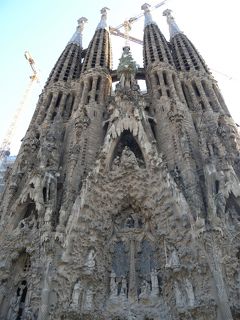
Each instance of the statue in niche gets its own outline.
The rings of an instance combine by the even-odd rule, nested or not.
[[[116,281],[116,274],[113,272],[111,272],[110,279],[110,296],[112,297],[117,296],[118,290],[118,285]]]
[[[151,295],[155,296],[159,295],[159,288],[158,277],[156,269],[155,271],[154,269],[151,273],[151,282],[152,288]]]
[[[133,215],[129,215],[127,219],[126,220],[125,226],[128,228],[134,228],[135,226],[135,222],[133,217],[131,216]]]
[[[176,268],[174,267],[179,267],[180,265],[180,263],[178,255],[176,249],[174,249],[169,259],[169,264],[167,264],[171,267]]]
[[[177,282],[175,280],[174,285],[175,295],[176,303],[177,307],[181,307],[180,308],[184,306],[185,304],[183,296],[181,291]]]
[[[59,155],[57,151],[57,142],[58,138],[56,133],[54,132],[48,131],[46,135],[46,139],[42,145],[39,151],[38,158],[40,158],[41,162],[41,168],[51,167],[53,169],[57,169],[58,162],[59,158]]]
[[[127,168],[138,167],[137,158],[136,160],[135,154],[131,151],[129,147],[126,146],[123,150],[121,157],[121,165],[123,165],[127,170]]]
[[[151,292],[150,287],[150,285],[148,281],[147,280],[143,280],[142,284],[140,288],[141,292],[139,296],[139,299],[145,299],[149,298],[150,292]]]
[[[88,272],[92,273],[94,269],[96,264],[95,260],[96,254],[94,249],[91,249],[88,254],[85,264],[85,268],[86,268]]]
[[[77,307],[79,304],[80,296],[82,288],[80,280],[78,280],[75,284],[73,289],[72,296],[71,306],[73,307]]]
[[[84,310],[89,311],[92,309],[93,305],[93,292],[92,287],[88,287],[90,288],[86,289],[84,297],[84,301],[83,308]]]
[[[185,279],[185,289],[187,297],[187,301],[188,305],[192,307],[195,303],[195,299],[194,294],[192,283],[187,279]]]
[[[122,277],[121,284],[121,286],[120,295],[124,297],[127,295],[127,282],[125,277]]]
[[[112,170],[113,170],[119,167],[120,161],[120,157],[118,156],[114,158],[112,165]]]
[[[31,307],[27,307],[26,311],[24,313],[24,318],[22,319],[27,320],[35,320],[36,318],[33,312]]]

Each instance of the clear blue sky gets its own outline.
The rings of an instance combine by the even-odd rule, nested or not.
[[[1,72],[0,83],[1,111],[0,142],[6,131],[14,112],[18,106],[28,82],[31,70],[24,56],[24,51],[29,50],[41,72],[41,83],[36,87],[31,99],[28,104],[28,109],[19,121],[19,128],[13,140],[12,153],[16,153],[20,142],[26,131],[37,101],[37,96],[41,91],[49,73],[76,28],[76,22],[79,17],[84,16],[90,19],[84,30],[84,46],[86,47],[94,32],[100,17],[100,9],[105,6],[111,8],[108,21],[110,25],[117,26],[125,19],[136,15],[140,12],[140,8],[144,1],[134,0],[94,0],[90,1],[70,0],[0,0],[0,9],[1,51],[0,68]],[[236,122],[240,123],[239,100],[237,95],[240,85],[240,63],[239,59],[240,53],[238,35],[240,28],[238,1],[234,0],[223,1],[215,0],[169,0],[168,4],[163,7],[173,9],[177,23],[198,49],[212,70],[216,70],[221,73],[212,72],[218,81],[219,85]],[[160,8],[153,12],[153,16],[168,40],[168,31],[165,20],[162,16],[163,9]],[[124,42],[121,38],[113,38],[114,63],[115,67],[121,54],[121,48]],[[132,45],[132,53],[138,64],[142,65],[142,48],[138,45]],[[133,26],[132,35],[142,39],[143,17]],[[148,0],[149,4],[154,5],[161,1]],[[230,80],[220,73],[229,75],[234,78]]]

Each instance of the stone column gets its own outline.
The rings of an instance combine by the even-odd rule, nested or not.
[[[131,302],[135,302],[137,298],[136,282],[136,278],[135,259],[135,241],[134,239],[130,239],[130,256],[129,281],[129,291],[128,295],[129,299]]]

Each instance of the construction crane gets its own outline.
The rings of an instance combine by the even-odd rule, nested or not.
[[[39,76],[37,71],[36,68],[34,59],[32,57],[28,51],[25,51],[24,55],[29,64],[31,68],[33,73],[30,76],[30,81],[25,91],[18,107],[13,116],[12,120],[4,138],[3,141],[0,146],[0,163],[5,158],[10,155],[10,148],[11,142],[15,132],[17,125],[17,123],[27,104],[27,101],[29,97],[35,83],[35,82],[39,80]]]
[[[129,33],[131,30],[131,25],[144,15],[144,13],[141,13],[131,18],[127,20],[126,20],[121,24],[116,27],[110,27],[110,33],[116,36],[117,36],[121,37],[125,39],[125,45],[128,46],[129,46],[129,41],[132,41],[141,45],[143,45],[143,41],[134,37],[130,36]],[[168,0],[164,0],[152,7],[152,10],[156,9],[165,4]],[[119,29],[124,28],[124,33],[119,30]]]

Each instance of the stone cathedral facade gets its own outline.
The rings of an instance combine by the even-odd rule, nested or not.
[[[14,166],[6,178],[5,189],[1,195],[0,254],[0,320],[72,320],[76,319],[115,320],[191,320],[221,320],[240,319],[240,137],[215,81],[203,59],[188,38],[178,27],[169,9],[164,11],[170,30],[170,41],[168,42],[151,16],[149,5],[143,4],[145,19],[143,52],[144,68],[138,67],[128,46],[124,46],[117,70],[112,70],[110,36],[107,24],[107,7],[101,10],[101,20],[87,49],[82,47],[82,35],[85,18],[81,18],[76,31],[53,68],[41,95]],[[137,80],[146,80],[147,91],[141,92]],[[113,81],[117,86],[112,89]]]

